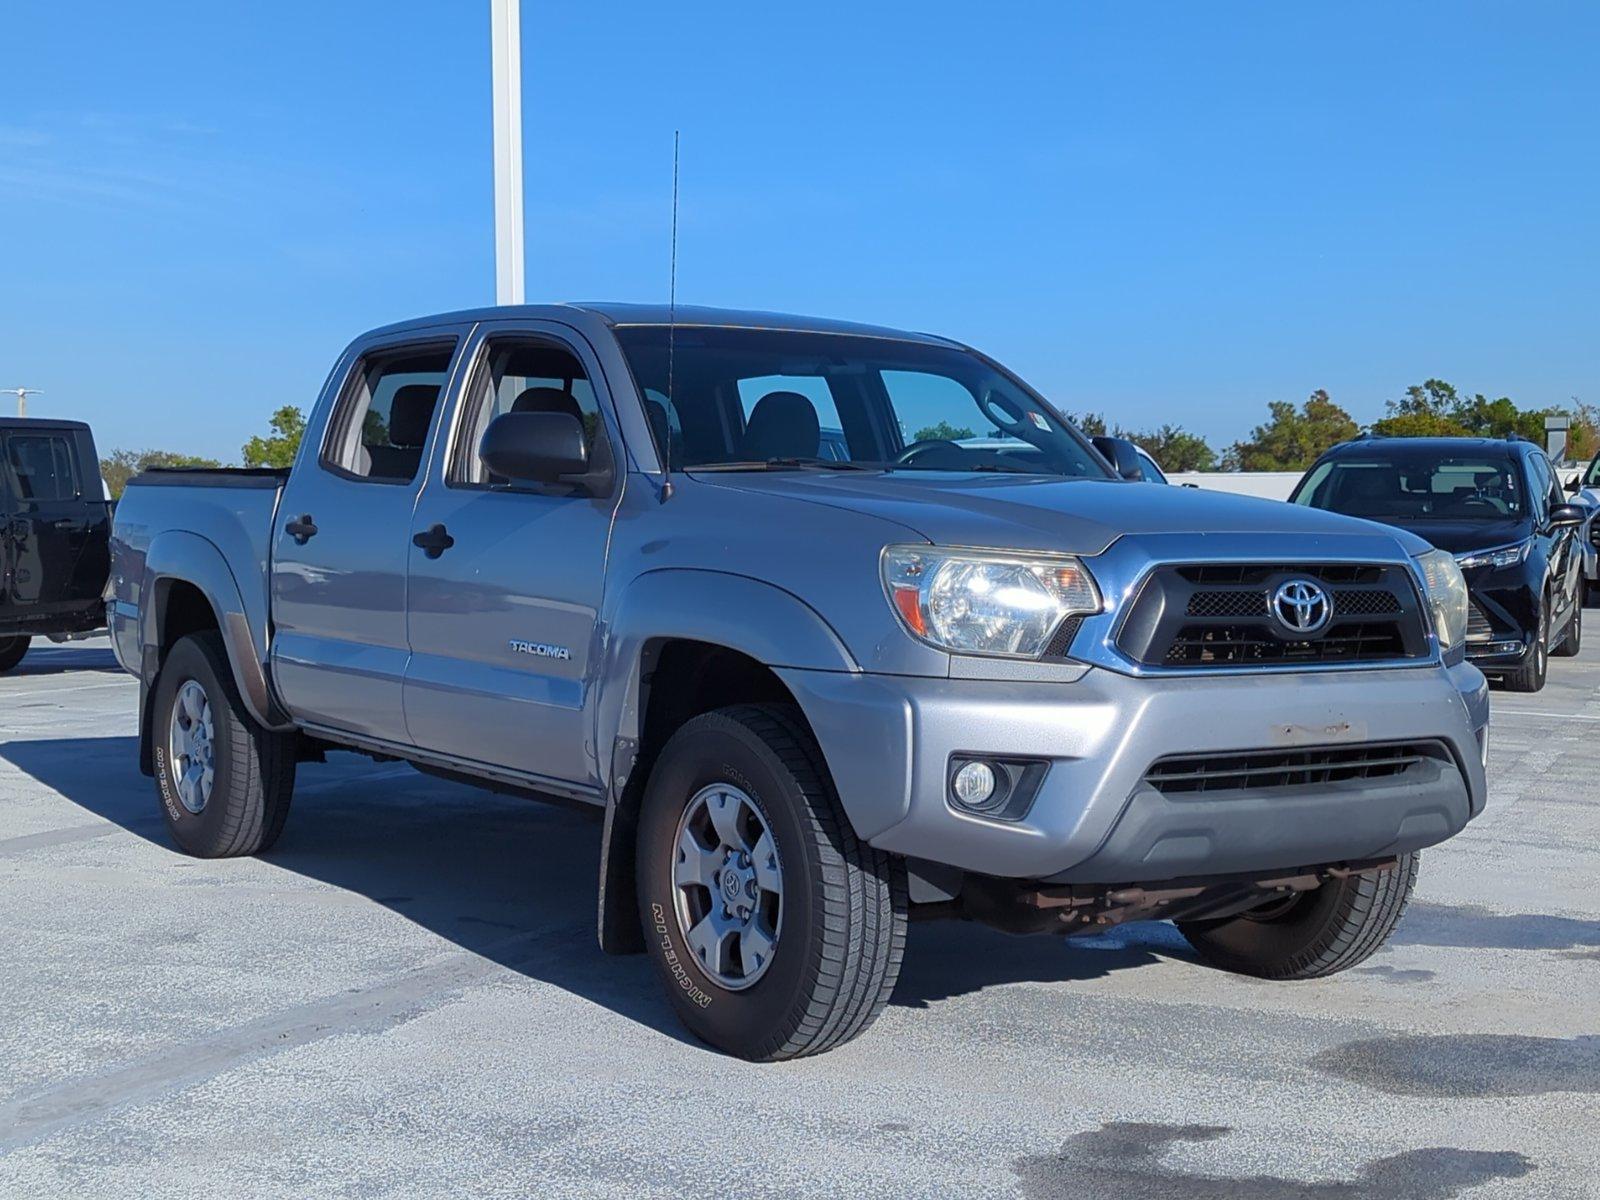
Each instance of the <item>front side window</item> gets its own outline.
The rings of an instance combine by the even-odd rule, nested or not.
[[[598,405],[592,384],[580,359],[568,349],[552,342],[513,338],[490,341],[465,404],[449,475],[450,483],[471,486],[502,486],[508,482],[488,471],[478,453],[485,431],[496,416],[512,412],[565,413],[581,421],[591,451],[601,428]]]
[[[19,498],[26,501],[53,501],[75,499],[80,493],[73,459],[71,443],[66,436],[45,434],[13,434],[7,438],[9,469]]]
[[[968,350],[883,337],[791,331],[685,326],[669,332],[667,326],[619,326],[615,332],[641,391],[659,446],[673,469],[742,470],[813,465],[955,472],[1000,472],[1105,479],[1108,473],[1088,445],[1021,383]]]
[[[431,425],[445,385],[454,348],[450,343],[381,352],[364,357],[354,370],[331,423],[323,463],[348,477],[387,483],[410,483],[416,478]]]
[[[1515,461],[1509,456],[1462,455],[1398,448],[1380,455],[1339,457],[1315,465],[1291,498],[1291,502],[1378,521],[1437,520],[1514,520],[1528,511],[1528,497]]]

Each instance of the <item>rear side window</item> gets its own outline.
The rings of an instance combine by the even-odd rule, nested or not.
[[[422,455],[447,377],[455,346],[447,343],[388,351],[364,357],[352,373],[333,418],[322,461],[325,465],[351,478],[391,483],[409,483],[415,479],[421,464]]]
[[[45,434],[14,434],[7,438],[7,455],[10,472],[18,495],[22,500],[49,501],[73,499],[80,494],[70,440],[65,436]]]

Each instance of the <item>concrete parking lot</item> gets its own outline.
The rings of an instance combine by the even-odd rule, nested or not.
[[[598,824],[582,815],[489,795],[351,756],[304,768],[282,843],[264,859],[202,862],[172,851],[135,753],[135,689],[101,640],[34,650],[0,690],[0,1197],[1013,1196],[1081,1200],[1427,1200],[1600,1196],[1593,1142],[1600,1071],[1600,641],[1578,661],[1555,660],[1540,696],[1495,695],[1490,811],[1457,840],[1426,854],[1419,892],[1394,942],[1367,965],[1331,981],[1273,986],[1200,967],[1170,926],[1140,924],[1092,941],[1017,939],[958,923],[915,924],[894,1003],[868,1034],[832,1055],[761,1067],[719,1057],[680,1034],[645,960],[602,956],[593,934]]]

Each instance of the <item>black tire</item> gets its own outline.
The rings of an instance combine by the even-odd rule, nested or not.
[[[1177,922],[1178,928],[1205,961],[1228,971],[1273,980],[1302,980],[1332,975],[1365,961],[1385,943],[1402,916],[1416,880],[1419,856],[1414,853],[1402,857],[1396,867],[1324,882],[1319,888],[1296,897],[1285,909],[1267,905],[1255,915],[1247,914],[1219,921]]]
[[[29,649],[31,638],[25,634],[0,639],[0,673],[8,672],[19,664]]]
[[[1550,652],[1553,656],[1566,657],[1576,657],[1581,650],[1582,626],[1582,605],[1576,596],[1571,608],[1571,616],[1566,630],[1560,642],[1553,647]]]
[[[289,811],[297,763],[293,735],[270,732],[257,724],[244,708],[219,633],[207,632],[184,637],[171,649],[157,677],[152,702],[151,731],[156,782],[169,833],[183,852],[206,859],[258,854],[270,848],[280,835]],[[213,781],[209,795],[197,812],[183,804],[173,761],[172,739],[173,709],[182,687],[192,680],[202,688],[211,713]]]
[[[880,1014],[896,982],[904,950],[907,902],[904,863],[859,841],[842,809],[819,749],[796,709],[750,704],[724,709],[690,720],[671,737],[654,765],[643,796],[638,835],[638,901],[645,939],[675,1011],[694,1036],[723,1051],[752,1061],[774,1061],[827,1051],[859,1035]],[[733,989],[720,984],[690,946],[682,913],[692,901],[673,883],[679,822],[703,790],[718,783],[734,785],[756,803],[776,846],[782,913],[767,965],[747,985]]]
[[[1547,597],[1540,608],[1536,638],[1526,654],[1523,664],[1504,675],[1504,684],[1507,690],[1515,692],[1534,693],[1543,689],[1547,677],[1550,628],[1550,606]]]

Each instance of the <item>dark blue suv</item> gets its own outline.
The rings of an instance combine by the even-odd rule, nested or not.
[[[1545,683],[1548,655],[1575,656],[1580,646],[1583,584],[1581,551],[1574,538],[1588,513],[1565,502],[1554,470],[1543,450],[1530,441],[1468,438],[1392,438],[1366,436],[1333,447],[1317,460],[1297,485],[1290,501],[1407,529],[1456,556],[1472,596],[1467,636],[1467,657],[1485,673],[1514,691],[1539,691]]]

